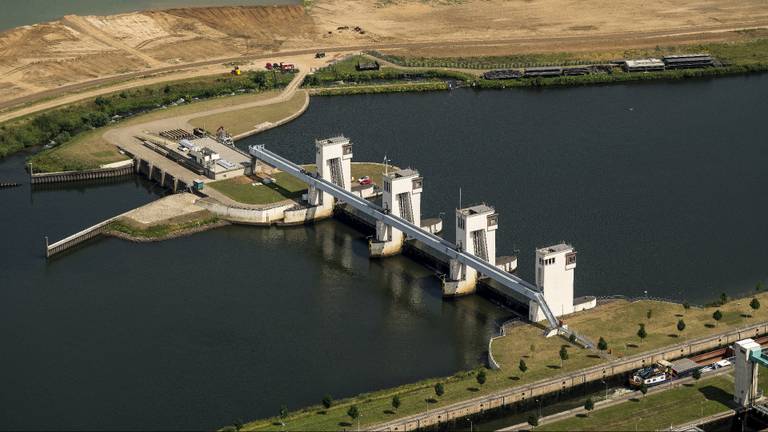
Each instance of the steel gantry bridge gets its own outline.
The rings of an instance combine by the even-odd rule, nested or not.
[[[266,149],[264,145],[249,146],[250,155],[328,194],[373,218],[401,231],[411,238],[421,241],[434,250],[473,268],[479,273],[493,279],[505,289],[522,296],[537,303],[545,315],[551,330],[559,329],[559,322],[549,308],[541,291],[533,285],[507,272],[501,270],[490,263],[468,253],[462,251],[454,244],[434,234],[428,232],[410,222],[386,212],[383,208],[344,189],[331,182],[315,176],[291,161],[277,154]]]

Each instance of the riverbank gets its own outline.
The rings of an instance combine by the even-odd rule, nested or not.
[[[451,89],[452,85],[486,89],[526,87],[577,86],[641,81],[694,79],[764,72],[768,71],[768,40],[763,32],[754,32],[740,41],[691,45],[656,46],[652,49],[611,50],[607,51],[546,53],[489,57],[411,57],[395,55],[380,51],[367,51],[365,55],[354,56],[318,71],[306,84],[313,94],[330,95]],[[706,53],[712,55],[720,65],[714,67],[697,69],[681,69],[641,72],[626,72],[617,63],[620,59],[655,58],[688,53]],[[486,79],[480,74],[491,69],[517,69],[521,74],[526,67],[588,67],[597,68],[584,75],[506,79]],[[375,61],[380,62],[380,69],[373,71],[358,71],[354,66],[360,63],[370,63]],[[435,80],[439,82],[417,82],[420,80]]]
[[[608,343],[605,350],[587,350],[559,337],[541,338],[542,329],[531,324],[522,323],[509,330],[507,335],[496,339],[491,347],[493,355],[501,366],[501,370],[485,370],[486,380],[482,385],[477,380],[477,370],[456,372],[453,376],[422,381],[410,385],[368,393],[340,401],[330,409],[314,406],[292,412],[284,421],[291,430],[334,430],[350,422],[345,411],[354,404],[362,414],[361,427],[369,427],[422,413],[426,410],[437,412],[469,400],[481,399],[499,392],[514,393],[514,388],[525,388],[536,383],[561,377],[570,381],[573,376],[581,376],[584,370],[617,361],[625,357],[631,358],[719,334],[733,331],[739,328],[768,321],[768,308],[753,309],[749,305],[751,296],[744,299],[736,299],[719,306],[686,309],[683,305],[656,301],[616,301],[564,318],[565,323],[580,335],[597,340],[602,334]],[[272,418],[245,424],[244,430],[273,430],[281,419]],[[646,338],[638,338],[635,322],[642,322],[647,330]],[[768,293],[762,292],[754,294],[760,303],[768,304]],[[433,386],[438,383],[444,384],[444,395],[436,397]],[[625,322],[633,325],[605,327],[604,322]],[[567,346],[568,358],[563,361],[558,353],[563,346]],[[395,410],[391,405],[391,400],[396,394],[400,400],[400,406]],[[677,330],[676,325],[681,319],[687,324],[683,331]],[[712,314],[718,309],[723,316],[716,321]],[[520,367],[521,361],[525,363],[525,371]]]

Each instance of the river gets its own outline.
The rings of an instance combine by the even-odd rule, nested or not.
[[[5,344],[0,361],[0,429],[210,429],[240,420],[275,415],[282,403],[293,409],[318,402],[326,392],[338,398],[473,367],[482,359],[489,335],[511,313],[478,296],[443,302],[438,280],[424,267],[404,257],[369,261],[364,235],[334,220],[295,228],[228,227],[162,243],[138,245],[115,239],[99,239],[47,262],[43,254],[43,236],[55,240],[105,218],[157,198],[162,192],[139,178],[113,182],[31,190],[29,185],[0,191],[3,246],[0,262],[0,339]],[[462,187],[463,204],[484,200],[496,206],[501,216],[497,242],[500,254],[520,250],[520,275],[531,278],[534,247],[567,239],[579,250],[576,293],[671,296],[701,303],[722,292],[740,293],[767,277],[766,158],[764,115],[768,110],[768,75],[671,83],[653,83],[542,90],[475,91],[313,98],[308,111],[296,121],[240,143],[262,143],[300,163],[312,160],[313,139],[342,132],[354,140],[356,161],[380,161],[386,153],[397,165],[418,167],[424,176],[424,214],[448,213],[445,237],[453,238],[451,213]],[[0,181],[25,181],[22,155],[0,161]]]
[[[179,7],[248,5],[296,4],[299,0],[132,0],[128,1],[124,0],[28,0],[22,1],[4,0],[9,3],[14,2],[13,6],[4,7],[3,12],[0,16],[0,31],[20,26],[46,22],[71,14],[82,15],[107,15],[144,10]]]

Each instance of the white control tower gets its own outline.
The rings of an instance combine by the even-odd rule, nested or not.
[[[385,173],[382,178],[383,188],[382,207],[391,214],[420,227],[421,221],[421,194],[423,187],[423,179],[415,169],[402,169],[389,173]],[[370,255],[376,257],[390,256],[399,253],[402,249],[405,238],[402,232],[380,221],[376,221],[376,237],[369,242]]]
[[[492,264],[496,265],[496,240],[495,235],[498,228],[498,216],[494,208],[485,204],[480,204],[456,210],[456,244],[462,250]],[[461,263],[453,258],[449,263],[449,276],[443,283],[443,296],[454,296],[467,294],[475,292],[478,275],[476,270]]]
[[[352,148],[352,144],[349,139],[343,136],[330,138],[321,140],[316,140],[316,161],[317,173],[319,177],[345,189],[351,192],[351,160],[353,156]],[[333,210],[334,199],[331,195],[327,194],[322,191],[310,186],[308,197],[308,201],[310,205],[320,207],[324,210]]]

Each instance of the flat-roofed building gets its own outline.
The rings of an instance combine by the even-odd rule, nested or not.
[[[651,71],[660,71],[665,69],[665,65],[663,61],[659,59],[655,58],[646,58],[648,59],[643,59],[625,60],[623,64],[623,69],[628,72]]]

